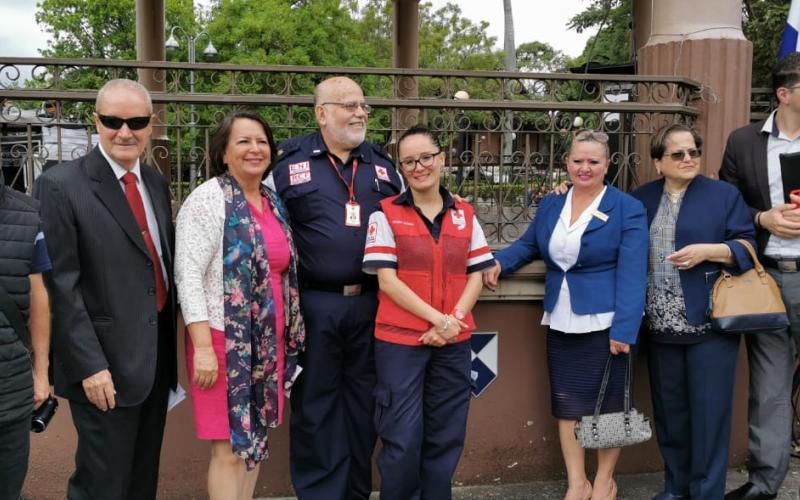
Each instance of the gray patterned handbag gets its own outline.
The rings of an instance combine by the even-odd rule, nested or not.
[[[625,379],[624,402],[624,411],[604,414],[600,414],[601,408],[609,378],[613,355],[609,355],[596,405],[594,414],[582,417],[575,427],[575,436],[582,447],[586,449],[617,448],[637,444],[649,440],[652,435],[649,419],[635,409],[631,408],[630,399],[632,368],[632,357],[629,353]]]

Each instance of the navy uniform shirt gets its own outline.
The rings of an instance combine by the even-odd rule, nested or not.
[[[288,208],[292,230],[299,257],[298,270],[301,280],[332,285],[344,285],[362,283],[367,279],[361,270],[367,228],[370,214],[377,209],[379,200],[402,192],[402,181],[390,158],[379,146],[365,142],[352,151],[344,166],[340,159],[329,152],[319,131],[310,135],[287,140],[279,146],[277,163],[273,171],[273,178],[276,190]],[[358,164],[354,187],[355,198],[360,207],[360,227],[348,227],[345,223],[345,205],[349,197],[347,184],[351,182],[355,160]],[[329,158],[333,160],[344,181],[337,174]]]

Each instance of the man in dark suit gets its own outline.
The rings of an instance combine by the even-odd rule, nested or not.
[[[67,496],[71,499],[153,499],[156,495],[160,451],[169,391],[176,386],[176,340],[172,275],[174,236],[168,185],[157,170],[139,162],[152,132],[152,104],[146,88],[131,80],[112,80],[98,92],[94,117],[101,144],[84,157],[47,170],[37,181],[33,195],[40,200],[42,220],[53,268],[46,280],[53,302],[53,338],[55,393],[68,399],[78,436],[75,473],[70,477]]]
[[[800,212],[793,204],[785,202],[779,155],[800,151],[800,54],[794,53],[780,61],[772,70],[773,87],[779,107],[765,120],[737,129],[729,136],[719,177],[737,186],[750,208],[757,231],[759,258],[780,286],[790,319],[789,330],[765,332],[745,336],[750,370],[749,424],[749,482],[725,495],[728,500],[750,500],[775,498],[789,467],[792,419],[791,388],[795,354],[792,336],[800,333]],[[800,204],[800,196],[792,200]]]

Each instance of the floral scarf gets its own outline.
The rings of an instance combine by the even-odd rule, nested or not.
[[[225,174],[217,177],[225,198],[225,222],[223,238],[223,267],[224,321],[226,345],[228,412],[231,445],[234,454],[244,459],[249,470],[268,457],[267,428],[277,426],[278,401],[276,339],[276,317],[266,248],[259,228],[252,216],[240,185],[231,175]],[[261,185],[261,194],[266,197],[287,238],[290,249],[290,266],[283,278],[284,307],[285,317],[279,319],[285,322],[285,360],[284,381],[290,381],[297,365],[297,354],[304,349],[305,329],[299,306],[298,283],[296,269],[296,254],[284,206],[275,193]]]

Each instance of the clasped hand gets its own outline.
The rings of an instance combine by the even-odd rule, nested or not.
[[[453,341],[461,331],[467,329],[469,325],[449,314],[443,316],[439,325],[434,325],[419,337],[418,341],[425,345],[436,347],[441,347]]]
[[[800,206],[800,196],[792,195],[790,197],[793,203],[777,205],[768,210],[761,213],[758,217],[758,224],[772,234],[785,238],[795,238],[800,237],[800,208],[796,208],[795,202]]]

